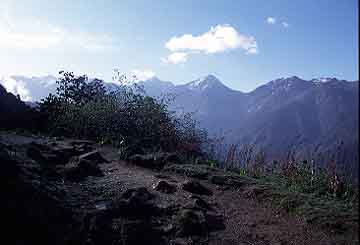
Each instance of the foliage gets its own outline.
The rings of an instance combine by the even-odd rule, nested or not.
[[[275,160],[269,162],[266,158],[264,151],[260,150],[256,150],[256,147],[252,145],[230,145],[226,160],[220,165],[224,168],[242,176],[246,176],[258,179],[262,183],[270,183],[275,188],[291,193],[297,193],[308,194],[323,198],[338,199],[353,203],[358,203],[358,189],[351,179],[345,177],[346,172],[340,172],[337,162],[333,160],[326,164],[315,162],[315,159],[297,159],[294,151],[289,151],[285,159]]]
[[[62,76],[57,82],[59,86],[55,95],[51,94],[40,103],[40,112],[44,124],[51,134],[91,139],[104,143],[110,143],[118,147],[122,153],[129,150],[133,153],[162,151],[182,151],[194,156],[201,153],[201,145],[206,141],[206,132],[200,129],[190,114],[177,115],[169,111],[163,100],[157,100],[148,96],[138,87],[133,88],[123,85],[116,91],[107,93],[102,81],[96,79],[91,81],[85,76],[76,76],[71,72],[59,72]],[[126,77],[120,75],[119,81],[120,85]]]

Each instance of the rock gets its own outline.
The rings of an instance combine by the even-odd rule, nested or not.
[[[156,229],[161,233],[164,234],[168,234],[174,231],[175,228],[173,224],[166,224],[168,225],[164,225]]]
[[[71,157],[72,157],[78,154],[77,153],[74,147],[69,146],[65,145],[54,144],[41,144],[34,142],[33,142],[28,145],[27,150],[26,152],[29,157],[34,160],[41,164],[51,166],[60,165],[58,164],[64,165],[69,161]]]
[[[173,153],[168,153],[165,157],[166,164],[167,163],[171,163],[180,164],[181,161],[178,155],[179,154]]]
[[[9,154],[6,149],[0,147],[0,160],[2,167],[0,175],[0,188],[2,198],[0,204],[0,209],[2,212],[2,221],[6,224],[2,229],[2,239],[9,244],[66,244],[66,240],[70,233],[69,224],[74,224],[72,217],[71,210],[64,205],[62,189],[51,182],[47,178],[42,172],[43,170],[39,167],[37,162],[30,161],[20,154],[16,157]],[[13,235],[16,230],[16,236]]]
[[[95,143],[94,141],[84,140],[74,140],[70,142],[70,145],[74,147],[76,151],[80,154],[83,154],[90,151],[93,151],[95,147],[94,148]]]
[[[124,192],[120,198],[115,198],[112,205],[118,214],[124,217],[149,217],[157,215],[159,212],[159,208],[155,205],[153,201],[154,195],[149,192],[145,187],[136,188],[130,189]]]
[[[147,168],[154,169],[160,169],[163,167],[164,163],[163,161],[154,154],[148,154],[144,155],[136,154],[130,157],[129,156],[129,161],[133,164]]]
[[[164,244],[164,242],[162,236],[164,234],[164,230],[158,229],[153,225],[151,221],[142,219],[140,220],[129,220],[123,223],[122,226],[122,231],[124,234],[124,236],[122,240],[124,242],[120,244],[124,244],[133,245],[144,244],[160,244],[158,245]]]
[[[203,179],[204,180],[208,178],[209,174],[212,170],[210,169],[206,166],[202,165],[182,164],[181,165],[177,164],[171,164],[167,166],[165,166],[164,170],[166,171],[173,172],[178,174],[187,176],[193,178],[199,179]]]
[[[157,174],[153,176],[160,179],[171,179],[171,177],[169,175]]]
[[[14,160],[13,160],[8,152],[5,148],[6,147],[1,147],[0,150],[0,157],[1,167],[0,176],[2,180],[6,180],[11,179],[18,175],[19,170],[18,163]]]
[[[230,185],[231,183],[231,181],[230,181],[228,176],[214,175],[216,176],[211,176],[209,179],[211,183],[218,185]]]
[[[51,149],[51,153],[57,155],[60,159],[60,156],[63,160],[63,162],[67,162],[70,158],[79,154],[76,149],[72,146],[64,145],[59,145]]]
[[[78,157],[80,161],[83,160],[87,160],[97,164],[104,163],[108,163],[108,161],[102,157],[100,153],[96,150],[94,151],[93,151],[83,154]]]
[[[202,212],[198,212],[193,210],[187,209],[181,209],[175,219],[175,222],[177,226],[177,235],[183,237],[195,235],[203,235],[206,231],[205,218]]]
[[[206,225],[209,231],[220,230],[222,230],[226,228],[224,224],[224,219],[222,215],[212,212],[206,212],[205,215],[205,219]]]
[[[88,146],[95,145],[96,142],[95,141],[87,140],[83,140],[78,139],[70,141],[70,144],[74,146],[79,145],[86,145]]]
[[[237,187],[242,187],[245,185],[249,185],[255,183],[255,180],[252,179],[244,176],[223,175],[214,175],[209,178],[210,182],[217,185],[221,185]]]
[[[177,239],[170,240],[170,245],[189,245],[193,244],[193,241],[189,238],[175,238]]]
[[[160,180],[160,181],[156,183],[153,187],[153,189],[157,190],[158,191],[163,192],[168,194],[176,192],[176,186],[168,183],[169,182],[163,181],[165,180]]]
[[[172,153],[168,153],[158,152],[159,153],[145,154],[146,155],[136,154],[129,157],[129,161],[134,164],[137,165],[148,168],[153,169],[161,169],[167,164],[171,162],[178,162],[179,160],[176,154]]]
[[[43,152],[44,150],[49,151],[49,149],[47,148],[45,149],[40,145],[36,143],[33,142],[29,144],[27,148],[26,153],[28,156],[29,157],[37,162],[41,163],[48,162],[49,160],[47,156],[43,154]]]
[[[260,185],[251,185],[253,186],[249,186],[243,191],[243,195],[244,194],[248,197],[254,198],[262,194],[268,190],[268,187]]]
[[[177,204],[166,204],[159,207],[161,209],[161,213],[164,215],[167,215],[171,216],[178,212],[182,207],[180,206],[182,205],[175,203]]]
[[[125,147],[121,157],[126,160],[130,160],[131,157],[135,155],[144,155],[145,153],[144,149],[140,146],[136,144],[134,145],[132,145]]]
[[[63,171],[64,177],[69,180],[72,181],[80,181],[89,176],[95,176],[99,177],[103,176],[103,174],[101,170],[97,164],[91,161],[85,160],[86,159],[81,159],[77,162],[66,165],[64,170]]]
[[[189,180],[191,181],[187,181],[182,184],[182,189],[189,192],[196,194],[203,195],[211,195],[213,194],[211,190],[207,188],[198,182],[197,181]]]
[[[199,196],[193,195],[190,197],[192,200],[192,202],[186,207],[191,207],[193,209],[203,210],[204,211],[213,210],[209,203],[208,203]]]
[[[92,244],[125,244],[129,245],[148,244],[164,244],[162,236],[163,232],[155,227],[151,220],[139,218],[140,219],[125,219],[117,217],[111,211],[100,211],[86,215],[82,220],[82,225],[85,229],[85,232],[88,232],[88,236],[91,240]],[[79,244],[79,241],[76,242],[72,244]]]

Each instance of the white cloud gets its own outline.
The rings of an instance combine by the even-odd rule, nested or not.
[[[251,49],[257,49],[257,44],[255,38],[251,36],[247,36],[239,33],[236,29],[229,25],[217,25],[216,27],[212,27],[209,31],[197,36],[194,36],[190,34],[186,34],[182,36],[178,37],[174,37],[169,40],[164,46],[173,52],[180,51],[195,51],[207,53],[215,53],[222,52],[226,50],[231,49],[241,48],[247,51]]]
[[[45,30],[41,32],[18,32],[2,30],[0,28],[0,48],[5,48],[12,49],[10,48],[27,49],[45,49],[55,47],[66,47],[81,48],[85,49],[89,51],[99,51],[107,49],[112,47],[112,42],[111,38],[103,35],[97,35],[89,33],[80,33],[65,31],[57,28],[50,30]]]
[[[112,38],[110,36],[102,34],[71,30],[68,30],[39,21],[35,19],[20,19],[12,18],[8,11],[1,10],[0,13],[0,49],[18,49],[22,50],[27,49],[41,49],[65,47],[68,48],[85,49],[89,51],[100,51],[114,47]]]
[[[290,25],[286,22],[282,22],[283,27],[288,28],[289,26]]]
[[[165,63],[175,64],[184,63],[186,62],[188,58],[188,54],[183,52],[175,52],[171,54],[166,58],[162,58],[162,61]]]
[[[272,17],[267,17],[266,22],[269,24],[275,24],[276,22],[276,18]]]
[[[185,63],[188,59],[190,54],[211,54],[225,52],[225,51],[239,48],[245,50],[246,54],[258,54],[258,48],[257,43],[254,37],[239,33],[235,28],[226,24],[224,25],[219,25],[210,28],[210,30],[200,35],[194,36],[191,34],[185,34],[181,36],[172,37],[169,41],[166,42],[165,47],[172,52],[167,58],[162,58],[162,62],[173,64]]]
[[[130,72],[130,76],[135,76],[136,78],[136,80],[143,81],[144,81],[153,77],[156,75],[155,72],[149,69],[141,70],[135,69]]]
[[[18,95],[20,96],[21,100],[26,101],[31,101],[32,99],[30,95],[30,91],[26,88],[26,83],[20,80],[18,81],[10,77],[4,77],[1,81],[2,85],[4,86],[7,91],[13,94]]]

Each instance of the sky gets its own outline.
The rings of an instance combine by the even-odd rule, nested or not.
[[[212,73],[231,88],[247,92],[271,80],[295,75],[305,79],[324,77],[336,77],[348,80],[358,80],[359,75],[358,18],[358,0],[294,0],[245,0],[241,1],[225,0],[192,1],[144,0],[115,1],[97,0],[0,0],[0,76],[15,75],[37,76],[55,75],[61,70],[67,70],[79,75],[86,74],[90,77],[97,77],[110,82],[116,69],[125,74],[134,74],[142,79],[156,76],[162,80],[171,81],[177,84],[188,82]]]

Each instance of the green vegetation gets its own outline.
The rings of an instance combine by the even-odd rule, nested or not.
[[[307,223],[316,224],[335,232],[340,233],[350,229],[353,229],[358,220],[358,190],[354,187],[348,187],[351,192],[340,195],[333,195],[329,186],[327,186],[327,179],[323,173],[317,175],[311,188],[303,188],[305,182],[293,182],[291,177],[285,176],[279,173],[269,173],[256,177],[247,175],[245,169],[240,175],[238,171],[209,167],[205,164],[198,165],[190,164],[185,164],[179,165],[173,164],[165,167],[166,171],[172,172],[194,178],[205,179],[214,184],[231,188],[236,188],[240,190],[242,194],[262,202],[266,201],[271,205],[280,211],[284,211],[304,218]],[[299,169],[300,172],[304,170]]]
[[[181,115],[176,115],[168,110],[167,104],[162,100],[156,100],[146,95],[141,89],[136,87],[122,86],[116,91],[107,93],[101,80],[90,80],[85,76],[76,76],[71,72],[59,72],[63,76],[57,81],[58,89],[55,95],[51,94],[40,103],[40,115],[42,128],[52,135],[90,139],[98,142],[111,144],[119,148],[123,156],[131,154],[142,154],[162,151],[167,152],[180,152],[188,158],[201,155],[201,144],[206,143],[206,133],[197,126],[197,124],[189,114]],[[118,81],[122,82],[127,77],[121,76]]]
[[[244,193],[252,196],[269,199],[279,207],[289,212],[303,215],[308,222],[318,222],[331,227],[336,226],[339,218],[352,221],[357,218],[358,198],[358,187],[338,173],[335,162],[330,162],[326,168],[317,167],[314,161],[296,159],[291,155],[285,159],[268,163],[264,152],[255,150],[252,146],[244,146],[238,149],[235,145],[230,147],[226,159],[222,162],[215,159],[213,150],[207,150],[208,154],[204,153],[203,148],[214,149],[208,143],[208,139],[205,131],[200,129],[190,114],[177,115],[169,110],[165,100],[157,100],[146,95],[142,88],[122,86],[116,91],[108,93],[101,80],[90,80],[85,76],[76,76],[71,72],[59,72],[62,76],[57,82],[59,86],[55,95],[51,94],[40,103],[38,113],[33,111],[39,130],[53,136],[67,137],[93,140],[102,144],[111,144],[119,149],[119,157],[139,162],[139,158],[146,165],[161,165],[165,171],[173,172],[195,178],[207,179],[214,184],[244,188]],[[177,158],[170,154],[160,154],[166,152],[176,152]],[[162,160],[172,158],[172,161]],[[174,164],[178,162],[187,164]]]

